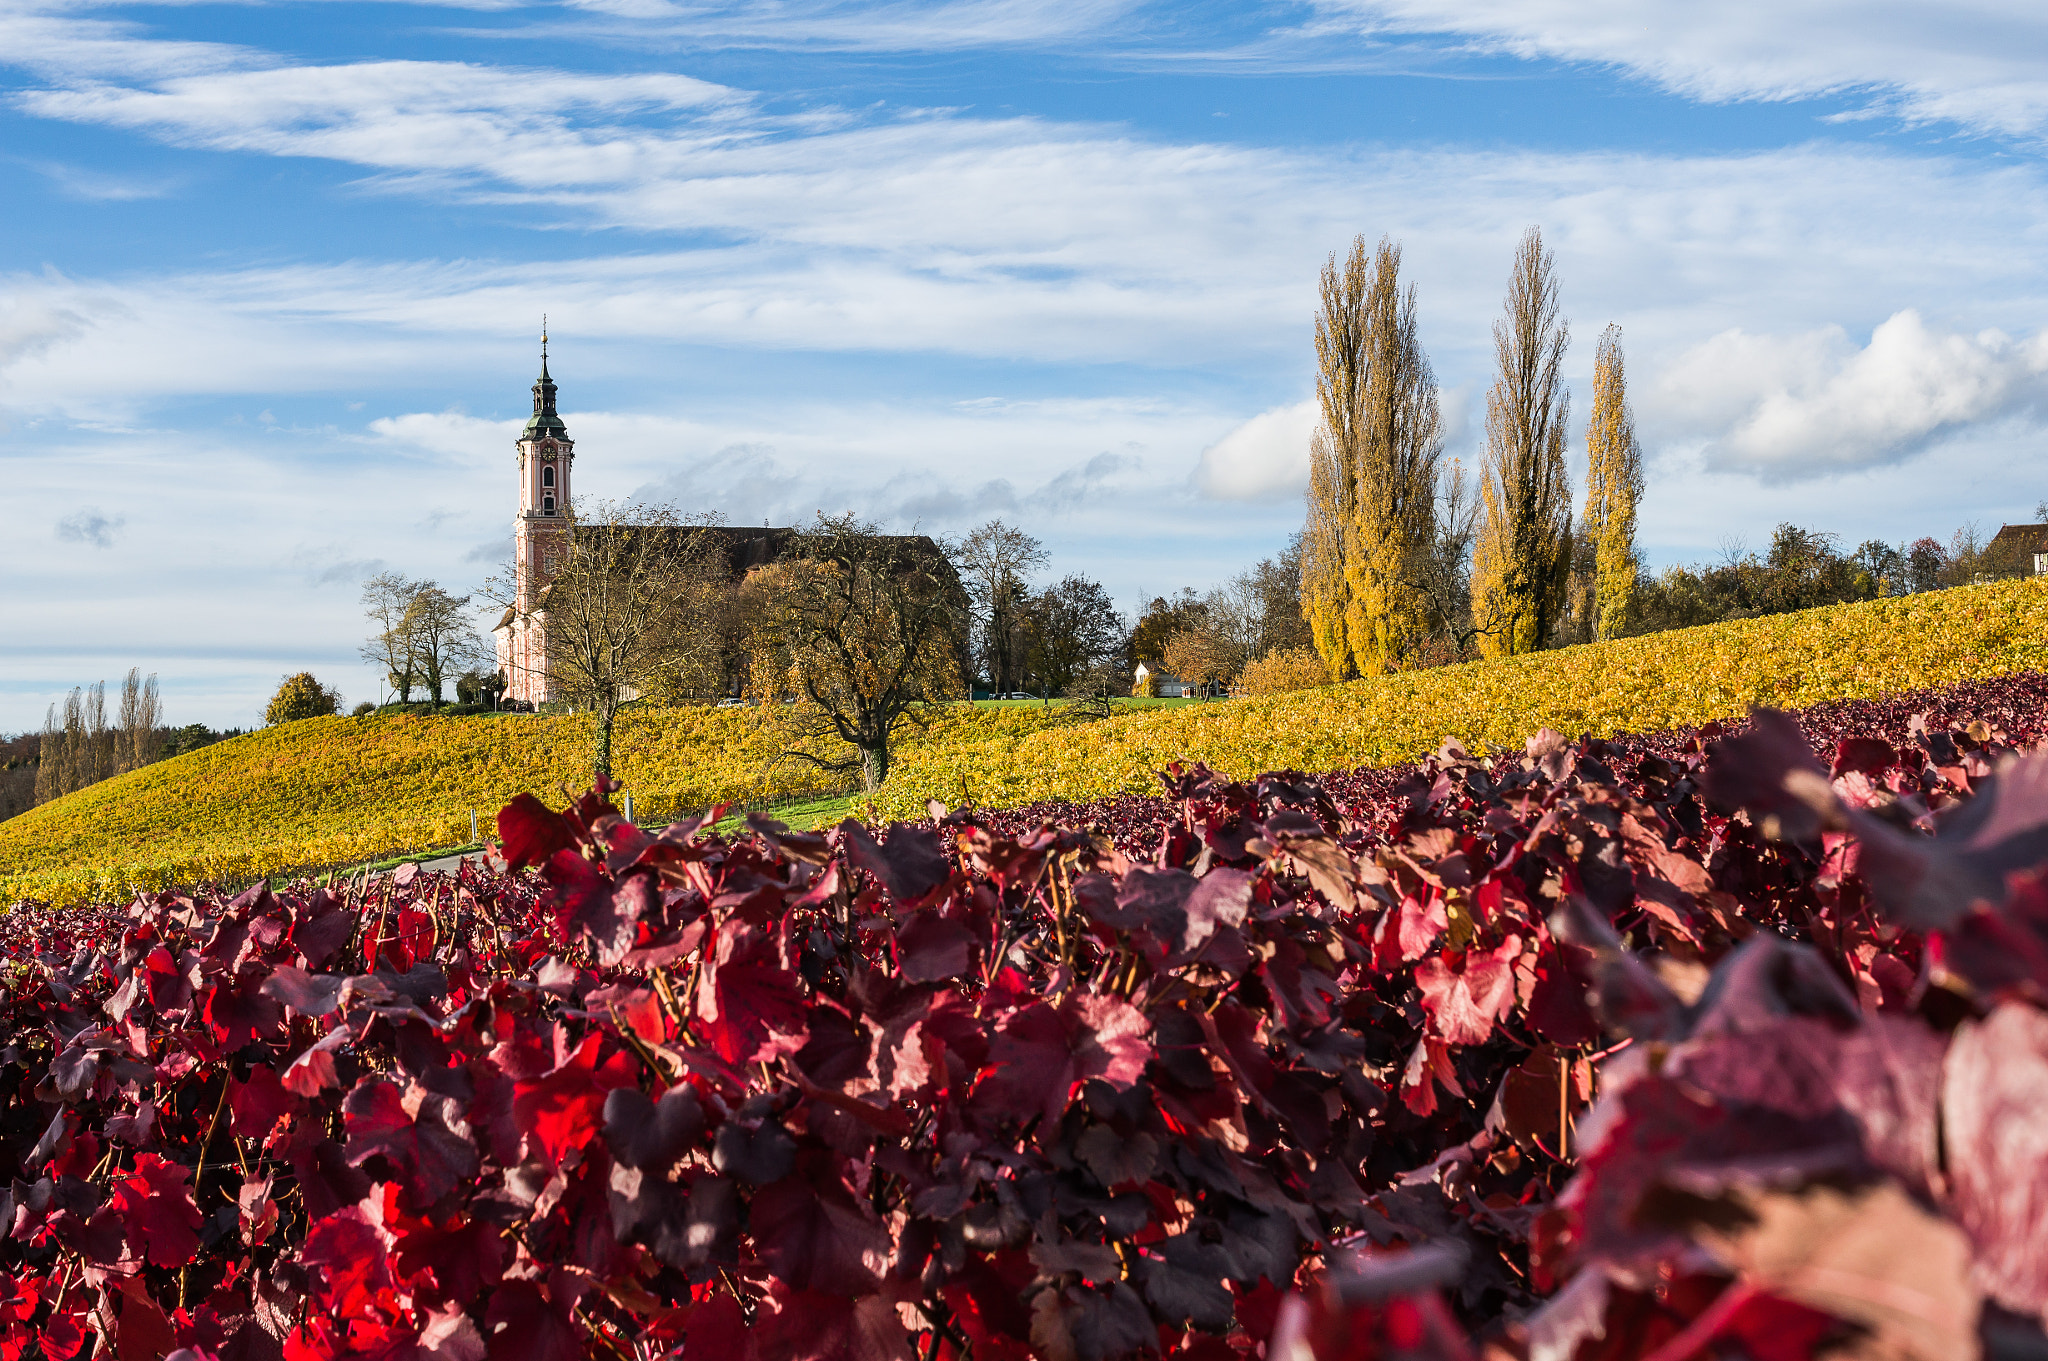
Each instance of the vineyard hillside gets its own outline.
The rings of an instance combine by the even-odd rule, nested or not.
[[[520,791],[550,796],[589,784],[592,733],[589,715],[414,716],[308,718],[221,742],[105,781],[0,823],[0,903],[31,896],[61,902],[201,879],[238,880],[312,866],[338,865],[466,842],[473,810],[485,835],[494,811]],[[620,716],[613,763],[644,820],[676,816],[722,801],[795,799],[833,785],[807,762],[776,759],[780,746],[754,707],[630,708]],[[951,706],[938,710],[928,731],[908,744],[975,744],[1065,720],[1063,706]]]
[[[1087,801],[1156,788],[1155,773],[1171,762],[1203,762],[1235,778],[1280,769],[1319,772],[1413,760],[1454,736],[1471,749],[1521,745],[1528,733],[1547,727],[1571,734],[1643,733],[1741,716],[1755,703],[1788,708],[1944,686],[2048,665],[2048,582],[2019,580],[1737,621],[1501,659],[1384,676],[1312,690],[1123,717],[1113,723],[992,735],[978,746],[962,741],[908,753],[896,764],[878,812],[895,818],[920,814],[928,799],[1003,808],[1050,800]]]
[[[1753,702],[1797,707],[1837,698],[1865,698],[2048,666],[2048,584],[2018,581],[1775,616],[1247,700],[1124,711],[1092,721],[1068,706],[941,706],[927,730],[906,740],[875,813],[922,817],[928,800],[1007,808],[1048,799],[1086,800],[1154,788],[1154,772],[1175,761],[1203,761],[1233,776],[1273,769],[1324,771],[1412,759],[1454,735],[1470,746],[1515,745],[1540,727],[1602,735],[1643,732],[1741,715]],[[62,903],[195,879],[237,879],[456,844],[468,839],[471,810],[483,817],[523,790],[552,797],[588,782],[591,736],[588,716],[314,718],[259,731],[129,773],[0,823],[0,902],[35,896]],[[803,762],[773,762],[778,746],[754,708],[632,708],[621,717],[615,766],[645,823],[727,800],[794,798],[821,788],[818,774]]]

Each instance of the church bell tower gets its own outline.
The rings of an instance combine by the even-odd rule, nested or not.
[[[520,493],[514,524],[516,602],[497,627],[497,648],[510,699],[536,704],[551,697],[546,661],[544,590],[565,563],[574,446],[556,406],[557,387],[548,370],[547,333],[543,325],[540,375],[532,387],[533,413],[515,443]]]

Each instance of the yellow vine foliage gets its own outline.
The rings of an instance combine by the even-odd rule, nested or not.
[[[1234,777],[1282,768],[1317,772],[1415,759],[1452,735],[1473,748],[1517,746],[1540,727],[1605,736],[1741,717],[1755,704],[1798,707],[1838,698],[1867,698],[2048,666],[2048,581],[2019,580],[1758,618],[1473,663],[1374,677],[1321,689],[1130,714],[1062,730],[1003,733],[973,747],[960,742],[911,751],[898,763],[875,811],[895,817],[918,816],[929,799],[1003,807],[1056,798],[1082,800],[1157,789],[1156,773],[1172,761],[1202,761]]]
[[[243,880],[305,867],[347,864],[463,843],[475,811],[480,834],[490,837],[496,811],[516,793],[533,792],[558,805],[591,782],[591,717],[506,715],[459,717],[396,716],[311,718],[267,728],[108,779],[0,823],[0,904],[30,896],[69,903],[208,879]],[[773,725],[775,707],[628,707],[620,714],[614,738],[614,772],[634,795],[636,818],[661,822],[722,801],[795,798],[818,790],[820,777],[806,762],[773,760],[782,748]],[[1045,726],[1063,713],[1056,707],[940,705],[927,732],[906,735],[906,748],[984,741]]]
[[[1327,665],[1314,648],[1275,649],[1245,666],[1240,677],[1240,685],[1247,694],[1254,696],[1284,693],[1330,685],[1334,680]]]
[[[2048,666],[2048,581],[2017,580],[1714,625],[1244,699],[1162,708],[1129,707],[1106,719],[1081,721],[1065,706],[936,704],[927,730],[906,740],[874,813],[922,818],[928,799],[1003,807],[1049,798],[1084,799],[1156,789],[1156,772],[1172,761],[1203,761],[1233,776],[1286,768],[1319,771],[1412,760],[1453,735],[1474,748],[1519,744],[1540,726],[1606,736],[1739,717],[1754,703],[1794,708],[1836,698],[1868,698]],[[458,844],[475,809],[481,830],[512,794],[530,791],[554,801],[588,785],[589,717],[313,718],[260,731],[120,775],[0,823],[0,903],[31,896],[67,903],[204,878],[240,878]],[[778,747],[762,708],[632,708],[621,714],[614,761],[643,821],[658,821],[723,800],[795,797],[815,789],[815,777],[800,763],[767,766]]]

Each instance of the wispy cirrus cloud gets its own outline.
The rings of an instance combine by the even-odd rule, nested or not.
[[[1787,100],[1847,94],[1860,99],[1868,111],[1912,123],[1951,122],[1976,132],[2037,138],[2048,131],[2048,11],[2028,0],[1976,0],[1972,3],[1931,5],[1912,0],[1875,0],[1846,7],[1831,0],[1723,0],[1719,3],[1645,5],[1632,0],[1314,0],[1325,26],[1369,37],[1434,38],[1476,51],[1618,68],[1681,95],[1706,101]]]

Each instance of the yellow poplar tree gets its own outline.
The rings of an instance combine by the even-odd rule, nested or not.
[[[1427,633],[1429,611],[1418,578],[1419,560],[1434,539],[1437,469],[1441,454],[1437,387],[1417,337],[1415,292],[1399,288],[1400,248],[1384,238],[1369,257],[1361,235],[1340,270],[1334,254],[1324,268],[1316,333],[1322,426],[1312,446],[1308,525],[1304,541],[1303,599],[1314,642],[1333,675],[1373,674],[1397,667]]]
[[[1350,653],[1347,631],[1348,590],[1344,570],[1354,512],[1351,481],[1327,429],[1317,429],[1311,441],[1311,474],[1302,555],[1302,610],[1310,629],[1312,643],[1334,677],[1344,679],[1358,674]]]
[[[1488,397],[1486,458],[1481,484],[1481,521],[1475,544],[1472,577],[1472,610],[1485,656],[1513,655],[1545,647],[1564,612],[1571,561],[1572,534],[1569,481],[1563,450],[1570,401],[1560,373],[1570,329],[1559,316],[1553,258],[1543,247],[1540,231],[1532,226],[1520,241],[1511,275],[1504,316],[1494,327],[1498,375]]]
[[[1641,569],[1635,543],[1637,506],[1643,490],[1642,456],[1627,398],[1620,327],[1609,324],[1599,342],[1595,360],[1593,403],[1587,434],[1589,476],[1584,526],[1595,547],[1594,615],[1599,639],[1620,637],[1628,625],[1633,593]]]

